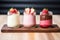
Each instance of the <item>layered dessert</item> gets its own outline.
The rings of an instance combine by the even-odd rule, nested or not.
[[[31,8],[30,10],[30,8],[26,8],[24,12],[23,21],[24,28],[25,27],[31,27],[35,25],[36,25],[35,13],[36,15],[35,9]]]
[[[7,22],[8,27],[15,27],[19,25],[20,24],[19,21],[20,23],[19,16],[20,14],[18,10],[14,8],[12,8],[8,11],[7,15],[8,13]]]
[[[46,28],[52,26],[52,12],[50,11],[47,10],[49,9],[43,9],[41,13],[40,11],[40,27]]]

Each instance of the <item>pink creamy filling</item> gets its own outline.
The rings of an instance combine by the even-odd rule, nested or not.
[[[41,20],[40,23],[41,26],[50,26],[52,24],[52,20]]]
[[[36,24],[35,20],[35,16],[29,15],[24,15],[24,19],[23,24],[26,25],[35,25]]]

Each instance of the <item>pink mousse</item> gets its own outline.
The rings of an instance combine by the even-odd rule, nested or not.
[[[40,23],[40,25],[44,27],[48,27],[48,26],[52,25],[52,20],[41,20]]]
[[[32,26],[36,24],[35,15],[28,14],[24,13],[23,20],[23,25],[27,27]]]

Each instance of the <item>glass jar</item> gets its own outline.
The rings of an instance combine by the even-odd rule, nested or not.
[[[48,11],[48,12],[49,13],[45,14],[41,12],[40,13],[40,27],[46,28],[52,26],[52,11]]]
[[[24,27],[31,27],[35,25],[36,25],[36,19],[35,12],[32,16],[31,14],[24,13],[23,19],[23,23]]]

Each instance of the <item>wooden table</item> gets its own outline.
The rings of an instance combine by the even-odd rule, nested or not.
[[[18,33],[4,33],[0,32],[0,40],[60,40],[60,33],[41,33],[37,32],[31,33],[33,32],[26,33],[28,32]],[[0,31],[2,27],[4,24],[6,24],[7,19],[7,15],[0,15]],[[60,15],[53,15],[53,23],[58,25],[60,27],[59,23],[60,25],[60,18],[59,20],[60,16]],[[39,24],[39,16],[37,14],[36,19],[37,17],[36,21],[37,19],[37,24]],[[22,14],[20,17],[21,23],[22,25]]]

